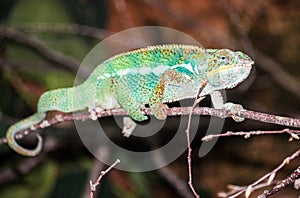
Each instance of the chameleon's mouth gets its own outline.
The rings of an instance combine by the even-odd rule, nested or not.
[[[252,66],[254,63],[254,61],[250,60],[252,61],[247,60],[249,61],[241,61],[240,64],[236,65],[238,66],[251,67],[252,67]]]
[[[230,70],[231,68],[238,67],[252,67],[252,66],[254,63],[254,61],[250,60],[252,61],[241,61],[237,64],[232,65],[228,65],[220,66],[217,71],[218,72],[227,71],[225,70]]]
[[[242,61],[237,64],[231,65],[225,65],[221,66],[216,70],[215,70],[208,72],[208,76],[209,78],[221,73],[231,71],[238,68],[243,68],[247,70],[245,71],[251,70],[252,66],[254,63],[254,61],[250,60],[252,61]],[[249,69],[246,69],[247,68]]]

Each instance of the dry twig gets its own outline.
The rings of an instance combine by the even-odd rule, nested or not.
[[[104,171],[101,171],[101,172],[98,178],[94,184],[90,179],[90,198],[93,198],[94,196],[94,192],[96,191],[96,187],[100,184],[101,180],[103,177],[105,175],[114,167],[119,163],[120,163],[120,161],[118,158],[115,162]]]
[[[187,187],[185,182],[179,178],[178,177],[173,171],[166,166],[167,167],[163,167],[159,169],[158,170],[158,171],[160,174],[162,176],[177,190],[178,194],[185,198],[192,198],[194,197],[192,193],[190,191],[188,187]]]
[[[1,26],[0,27],[0,37],[5,38],[10,40],[27,46],[30,47],[50,60],[57,63],[67,67],[67,69],[68,69],[76,73],[80,65],[80,62],[79,62],[73,58],[66,55],[58,51],[51,49],[38,39],[34,37],[27,35],[20,31],[16,29],[12,28],[8,28]]]
[[[289,141],[291,141],[294,139],[299,140],[300,130],[283,129],[283,130],[265,131],[257,130],[259,131],[252,131],[246,132],[240,131],[242,132],[237,132],[227,131],[226,133],[220,134],[216,134],[208,135],[202,138],[202,141],[208,141],[213,139],[214,138],[222,137],[239,136],[244,136],[244,138],[249,138],[253,135],[264,135],[277,134],[281,134],[285,133],[290,134],[291,137],[290,137]]]
[[[104,39],[112,33],[109,31],[93,27],[85,25],[81,25],[72,23],[25,23],[27,24],[23,24],[16,26],[13,28],[21,30],[25,32],[43,33],[68,34],[72,34],[84,36],[99,39]]]
[[[266,190],[262,193],[264,194],[259,195],[258,198],[266,198],[278,192],[282,189],[286,187],[286,186],[295,182],[298,177],[299,179],[300,173],[300,165],[298,168],[294,170],[292,174],[291,174],[286,178],[277,183],[273,188],[269,190]]]
[[[188,171],[189,179],[188,183],[192,191],[196,198],[198,198],[200,197],[194,188],[192,178],[192,164],[191,151],[192,153],[190,138],[190,128],[193,111],[193,110],[195,107],[203,98],[198,98],[201,92],[207,84],[208,82],[208,80],[204,81],[206,82],[203,82],[196,95],[195,100],[193,104],[192,108],[189,114],[188,115],[188,125],[186,131],[185,129],[187,141],[188,153],[187,159],[188,165]]]
[[[282,163],[277,167],[273,170],[262,177],[256,181],[251,184],[247,186],[231,186],[231,188],[232,190],[226,193],[225,192],[221,192],[218,194],[220,198],[221,197],[233,198],[237,197],[242,194],[245,193],[245,197],[248,198],[253,191],[257,189],[262,187],[269,186],[273,181],[278,171],[282,169],[285,165],[289,164],[290,161],[296,158],[300,155],[300,149],[298,150],[290,156],[284,159]],[[265,198],[263,196],[259,198]],[[296,171],[298,172],[298,168]],[[275,188],[278,189],[280,188]]]

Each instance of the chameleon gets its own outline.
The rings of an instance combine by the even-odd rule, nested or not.
[[[27,156],[37,156],[41,151],[43,142],[41,136],[37,134],[38,143],[34,149],[28,149],[23,147],[16,141],[15,136],[18,132],[42,122],[45,118],[47,112],[55,110],[66,113],[75,112],[87,109],[92,115],[95,109],[107,110],[118,108],[123,108],[134,121],[143,121],[149,118],[141,112],[141,108],[145,108],[145,104],[149,106],[154,116],[159,120],[163,120],[167,117],[164,109],[167,103],[189,98],[195,98],[202,83],[207,82],[205,86],[200,93],[199,97],[211,96],[213,106],[218,109],[226,108],[222,97],[219,90],[226,89],[230,89],[235,87],[247,78],[250,73],[254,61],[247,55],[239,51],[234,51],[227,49],[207,49],[199,46],[179,44],[166,44],[164,45],[155,45],[124,52],[107,59],[97,66],[94,70],[83,83],[77,86],[66,88],[62,88],[46,91],[40,96],[37,106],[37,112],[30,116],[14,124],[8,128],[6,135],[8,146],[19,154]]]

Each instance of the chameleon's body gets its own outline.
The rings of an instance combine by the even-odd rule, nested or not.
[[[19,131],[43,121],[48,111],[57,110],[63,112],[74,112],[85,109],[94,110],[95,108],[110,109],[121,107],[127,111],[131,118],[137,121],[142,121],[148,118],[139,110],[147,104],[149,105],[155,117],[159,119],[165,119],[166,115],[163,110],[164,103],[176,101],[183,99],[196,97],[198,90],[203,82],[209,81],[199,96],[211,95],[213,103],[216,108],[223,108],[223,103],[222,98],[217,91],[223,89],[232,88],[241,82],[249,75],[253,61],[246,55],[240,52],[235,52],[225,49],[218,50],[210,49],[206,49],[196,46],[171,44],[171,45],[152,46],[120,54],[113,57],[103,62],[95,69],[84,83],[76,87],[58,89],[45,92],[40,98],[38,104],[37,113],[11,126],[8,130],[6,135],[9,146],[20,154],[28,156],[35,156],[40,152],[42,145],[42,141],[40,135],[38,146],[33,150],[29,150],[22,147],[15,141],[15,134]]]

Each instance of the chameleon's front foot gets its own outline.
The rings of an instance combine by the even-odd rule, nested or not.
[[[150,108],[153,114],[157,119],[161,120],[165,120],[167,117],[167,115],[164,110],[166,108],[167,108],[169,107],[165,104],[150,104]]]
[[[230,111],[231,115],[232,114],[236,114],[243,110],[243,106],[239,104],[235,104],[230,102],[226,103],[225,102],[224,107],[225,109]],[[233,120],[237,122],[241,122],[245,120],[245,118],[239,116],[233,115],[232,118]]]
[[[98,118],[97,114],[101,112],[102,111],[103,111],[105,110],[99,107],[94,107],[96,108],[89,108],[89,110],[88,110],[90,114],[89,116],[91,120],[92,119],[94,121],[96,121]]]

